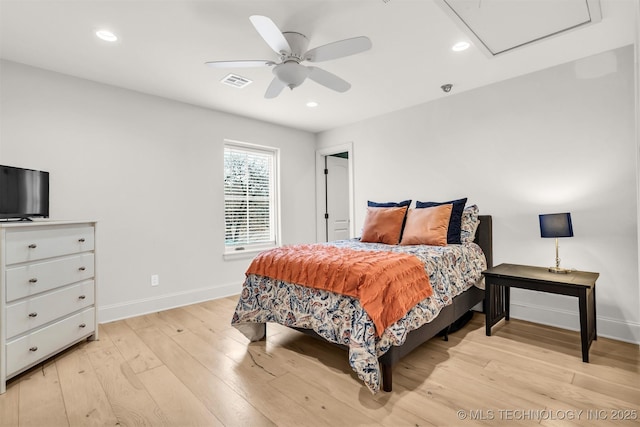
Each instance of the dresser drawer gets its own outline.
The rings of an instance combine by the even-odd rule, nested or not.
[[[94,228],[89,225],[71,225],[48,228],[7,230],[6,235],[6,261],[7,265],[83,252],[94,250]]]
[[[94,274],[94,253],[85,253],[56,259],[11,267],[6,269],[6,301],[10,302],[17,299],[33,295],[62,286],[92,278]]]
[[[10,338],[23,333],[69,314],[90,306],[94,305],[94,280],[89,280],[75,285],[69,286],[30,298],[7,306],[6,315],[7,328],[6,335]]]
[[[93,307],[72,316],[52,324],[26,336],[7,342],[6,349],[6,369],[9,376],[52,355],[70,344],[89,336],[95,331],[95,312]]]

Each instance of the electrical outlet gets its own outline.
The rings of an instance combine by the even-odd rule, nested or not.
[[[159,275],[155,274],[151,276],[151,286],[158,286],[159,284]]]

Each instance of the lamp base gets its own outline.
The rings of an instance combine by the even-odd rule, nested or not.
[[[549,272],[561,274],[566,274],[570,272],[572,270],[559,267],[549,267],[548,270]]]

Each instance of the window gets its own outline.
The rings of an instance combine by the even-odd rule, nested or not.
[[[278,153],[277,149],[246,144],[226,142],[224,148],[224,166],[225,228],[225,244],[226,252],[237,252],[251,250],[257,250],[277,246],[278,227],[276,183]]]

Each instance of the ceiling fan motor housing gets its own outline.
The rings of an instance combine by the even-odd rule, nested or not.
[[[297,32],[282,32],[291,49],[291,52],[282,52],[281,59],[282,63],[274,67],[273,74],[288,87],[292,89],[302,84],[309,74],[309,69],[299,63],[305,59],[303,56],[307,51],[309,41],[305,35]]]
[[[306,36],[300,33],[296,32],[282,32],[283,35],[287,41],[291,49],[291,52],[281,52],[282,56],[281,57],[282,62],[286,62],[288,60],[295,60],[298,62],[305,60],[303,56],[307,51],[309,41]]]

